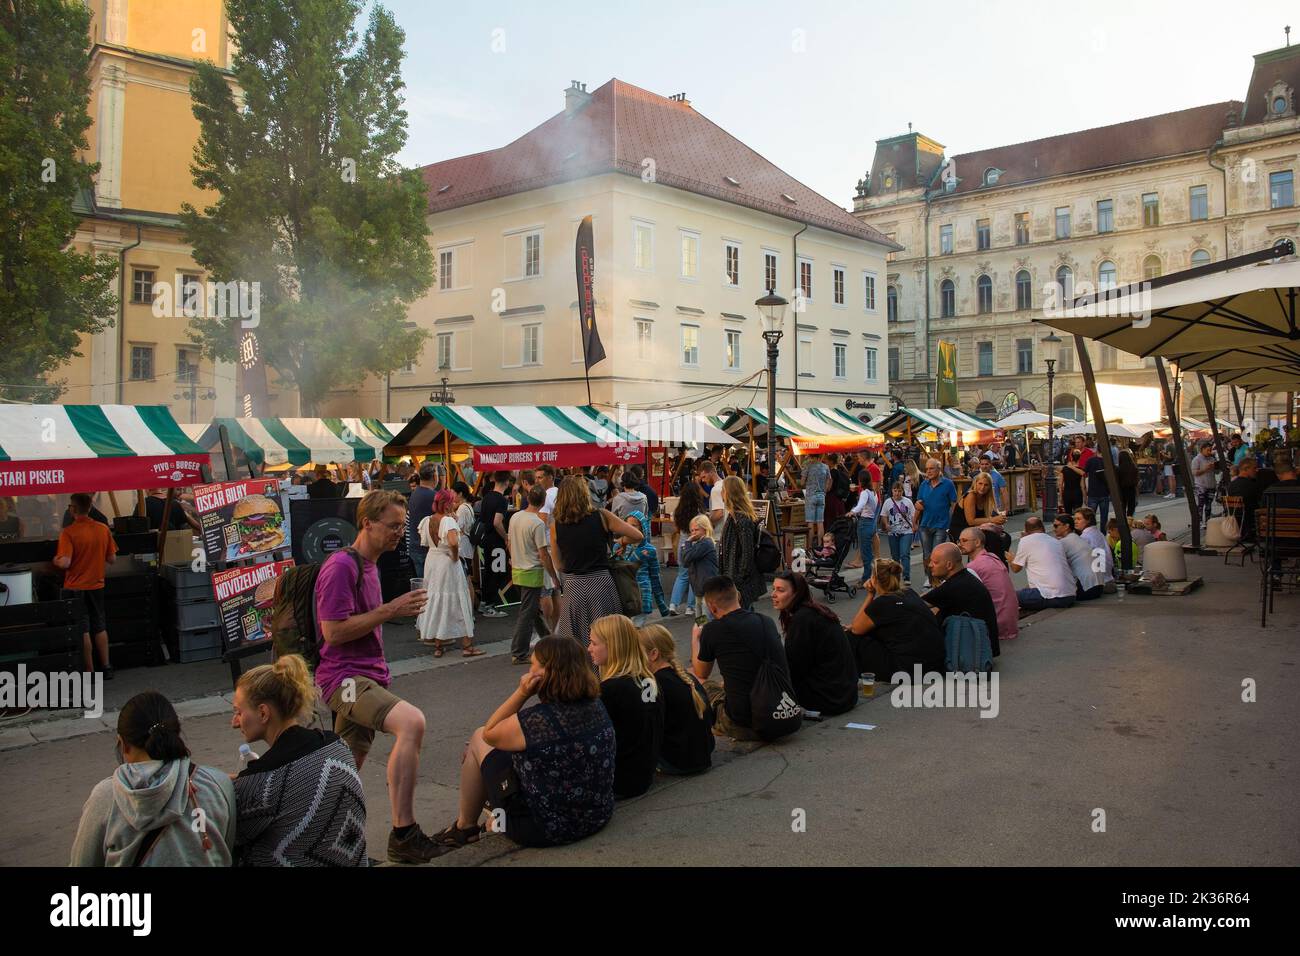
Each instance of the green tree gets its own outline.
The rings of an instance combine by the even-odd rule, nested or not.
[[[358,385],[367,373],[384,374],[415,360],[428,333],[404,328],[407,305],[427,291],[433,280],[433,257],[427,241],[426,189],[417,171],[403,169],[394,158],[406,141],[406,112],[402,108],[400,68],[404,35],[386,9],[374,7],[362,37],[355,28],[361,5],[357,0],[226,0],[226,10],[239,47],[230,72],[203,63],[192,84],[194,113],[202,125],[192,170],[196,185],[214,191],[218,198],[201,212],[186,204],[181,216],[196,259],[220,282],[259,282],[260,313],[256,330],[262,355],[285,384],[297,387],[301,413],[311,415],[332,388]],[[242,320],[238,317],[192,319],[191,337],[215,358],[234,359]]]
[[[0,209],[0,400],[53,401],[63,392],[62,382],[49,382],[48,375],[78,352],[80,338],[110,325],[117,306],[112,284],[118,267],[115,256],[83,254],[69,248],[79,222],[71,203],[79,190],[89,189],[97,168],[78,159],[78,152],[87,148],[89,80],[89,10],[81,0],[0,0]]]

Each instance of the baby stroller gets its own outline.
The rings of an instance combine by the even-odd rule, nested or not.
[[[807,576],[810,587],[815,587],[823,591],[828,603],[834,602],[834,592],[842,592],[851,597],[856,595],[857,587],[847,583],[841,573],[842,567],[855,542],[856,536],[855,518],[845,515],[835,520],[827,530],[834,538],[835,549],[832,557],[825,559],[809,554],[812,559]]]

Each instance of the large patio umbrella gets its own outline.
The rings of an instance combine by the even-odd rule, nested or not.
[[[1031,427],[1046,428],[1050,417],[1044,413],[1021,409],[993,423],[995,427],[1004,430]],[[1070,420],[1056,416],[1055,421],[1060,422],[1066,422]]]
[[[1140,438],[1146,431],[1150,431],[1151,427],[1135,427],[1116,422],[1106,423],[1106,431],[1109,437],[1116,437],[1134,439]],[[1071,423],[1055,430],[1057,436],[1066,437],[1085,434],[1096,434],[1098,430],[1094,424],[1089,422],[1071,422]]]

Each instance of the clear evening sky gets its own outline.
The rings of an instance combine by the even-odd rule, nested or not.
[[[1300,42],[1300,8],[1281,0],[1227,3],[1197,0],[1076,3],[1003,1],[979,3],[727,2],[567,2],[444,3],[439,0],[382,0],[406,31],[409,143],[400,160],[412,166],[502,146],[563,108],[563,90],[576,78],[593,90],[613,76],[664,95],[684,92],[697,110],[802,181],[842,206],[851,207],[854,185],[870,165],[875,140],[915,129],[944,144],[950,155],[1231,99],[1244,99],[1255,54],[1285,45],[1284,25],[1293,25],[1292,43]]]

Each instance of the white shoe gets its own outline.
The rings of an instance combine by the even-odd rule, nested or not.
[[[668,608],[669,615],[674,615],[678,613],[678,608],[676,604],[669,603]]]
[[[685,611],[685,615],[693,617],[696,616],[696,610],[694,606],[687,606]]]

